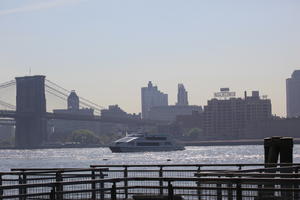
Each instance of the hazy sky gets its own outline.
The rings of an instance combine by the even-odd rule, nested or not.
[[[79,95],[105,106],[118,103],[126,112],[140,112],[140,88],[150,80],[162,91],[169,94],[169,104],[175,104],[178,83],[183,83],[188,91],[190,104],[204,105],[220,87],[229,87],[243,97],[243,91],[260,90],[261,94],[266,94],[272,99],[273,113],[281,116],[285,116],[285,81],[295,69],[300,69],[300,0],[294,0],[231,0],[218,1],[213,0],[84,0],[0,0],[0,84],[17,76],[28,75],[30,67],[32,74],[44,74],[49,79],[69,89],[75,89]]]

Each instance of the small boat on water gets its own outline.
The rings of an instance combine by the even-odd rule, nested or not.
[[[170,136],[163,134],[152,134],[142,133],[139,133],[135,134],[130,134],[112,143],[109,147],[110,148],[112,152],[116,153],[121,152],[141,152],[166,151],[170,151],[185,150],[184,146],[177,144],[174,140],[170,138]]]

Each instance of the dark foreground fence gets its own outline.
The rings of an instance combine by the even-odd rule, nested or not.
[[[300,168],[300,164],[273,164],[271,168],[265,168],[263,164],[229,164],[223,165],[213,164],[211,165],[94,165],[89,168],[83,169],[67,168],[69,169],[58,168],[36,169],[12,169],[12,172],[0,173],[0,200],[4,199],[19,200],[44,200],[48,199],[55,200],[70,200],[76,199],[80,200],[129,199],[166,199],[175,200],[179,199],[212,200],[238,200],[247,199],[251,200],[268,199],[296,200],[300,199],[300,175],[298,171]]]

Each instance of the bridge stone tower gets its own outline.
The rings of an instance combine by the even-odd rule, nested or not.
[[[46,140],[47,124],[46,119],[42,117],[46,112],[45,85],[45,76],[27,76],[23,77],[16,77],[16,111],[17,115],[16,120],[15,146],[21,148],[34,148],[38,147]]]

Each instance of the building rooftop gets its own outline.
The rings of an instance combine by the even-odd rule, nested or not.
[[[300,79],[300,70],[295,70],[292,74],[292,78],[295,79]]]

